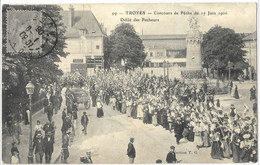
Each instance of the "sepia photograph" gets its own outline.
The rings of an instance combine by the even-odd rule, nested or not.
[[[177,164],[210,163],[226,164],[231,163],[258,163],[257,54],[257,3],[139,3],[61,4],[49,4],[2,4],[2,127],[1,164],[154,164],[179,163]]]

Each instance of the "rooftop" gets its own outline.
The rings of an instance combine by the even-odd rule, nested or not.
[[[61,11],[61,13],[64,25],[67,27],[66,34],[65,32],[66,37],[71,38],[76,38],[80,37],[80,29],[85,29],[87,32],[85,36],[102,36],[106,35],[96,18],[91,11],[87,10],[85,11],[73,11],[74,12],[73,21],[72,27],[70,27],[69,22],[70,13],[71,11]]]
[[[185,40],[187,35],[185,34],[171,34],[169,35],[142,35],[140,36],[142,40]]]
[[[251,33],[245,37],[244,36],[243,41],[250,41],[258,39],[257,38],[257,34],[258,33],[255,32]]]

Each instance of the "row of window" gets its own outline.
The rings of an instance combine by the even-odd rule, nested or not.
[[[162,57],[164,53],[165,52],[156,52],[156,56],[158,57]],[[150,57],[153,57],[154,55],[154,53],[152,52],[150,52]]]
[[[164,63],[162,62],[160,63],[156,62],[152,63],[154,62],[145,62],[144,68],[145,67],[164,67]],[[177,64],[180,66],[184,66],[187,64],[184,62],[177,62],[179,63],[173,62],[175,63],[165,63],[165,67],[169,66],[169,67],[173,66]]]

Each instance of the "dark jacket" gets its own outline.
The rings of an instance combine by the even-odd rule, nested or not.
[[[50,133],[52,133],[54,128],[53,127],[51,124],[45,124],[43,128],[43,129],[45,132],[45,134]]]
[[[88,124],[88,117],[89,116],[85,115],[85,120],[84,118],[84,114],[81,118],[81,123],[83,126]]]
[[[135,158],[136,154],[136,152],[133,144],[131,143],[128,144],[127,154],[129,158]]]
[[[63,111],[62,114],[62,118],[63,122],[64,122],[67,115],[65,111]]]
[[[33,147],[33,151],[35,148],[35,154],[38,153],[39,153],[43,154],[45,149],[44,142],[42,138],[41,138],[40,142],[39,139],[36,139],[34,142]]]
[[[49,141],[48,142],[48,137],[45,137],[44,140],[45,154],[52,154],[53,152],[53,145],[54,143],[52,138],[51,137]]]
[[[175,152],[171,152],[171,151],[167,154],[166,161],[168,163],[176,163],[176,161],[177,161]]]

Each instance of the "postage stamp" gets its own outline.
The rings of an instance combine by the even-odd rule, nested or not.
[[[39,11],[19,10],[12,10],[7,12],[7,52],[12,53],[19,54],[26,58],[37,58],[42,57],[50,53],[55,46],[57,41],[57,29],[55,23],[51,17],[47,13]]]

